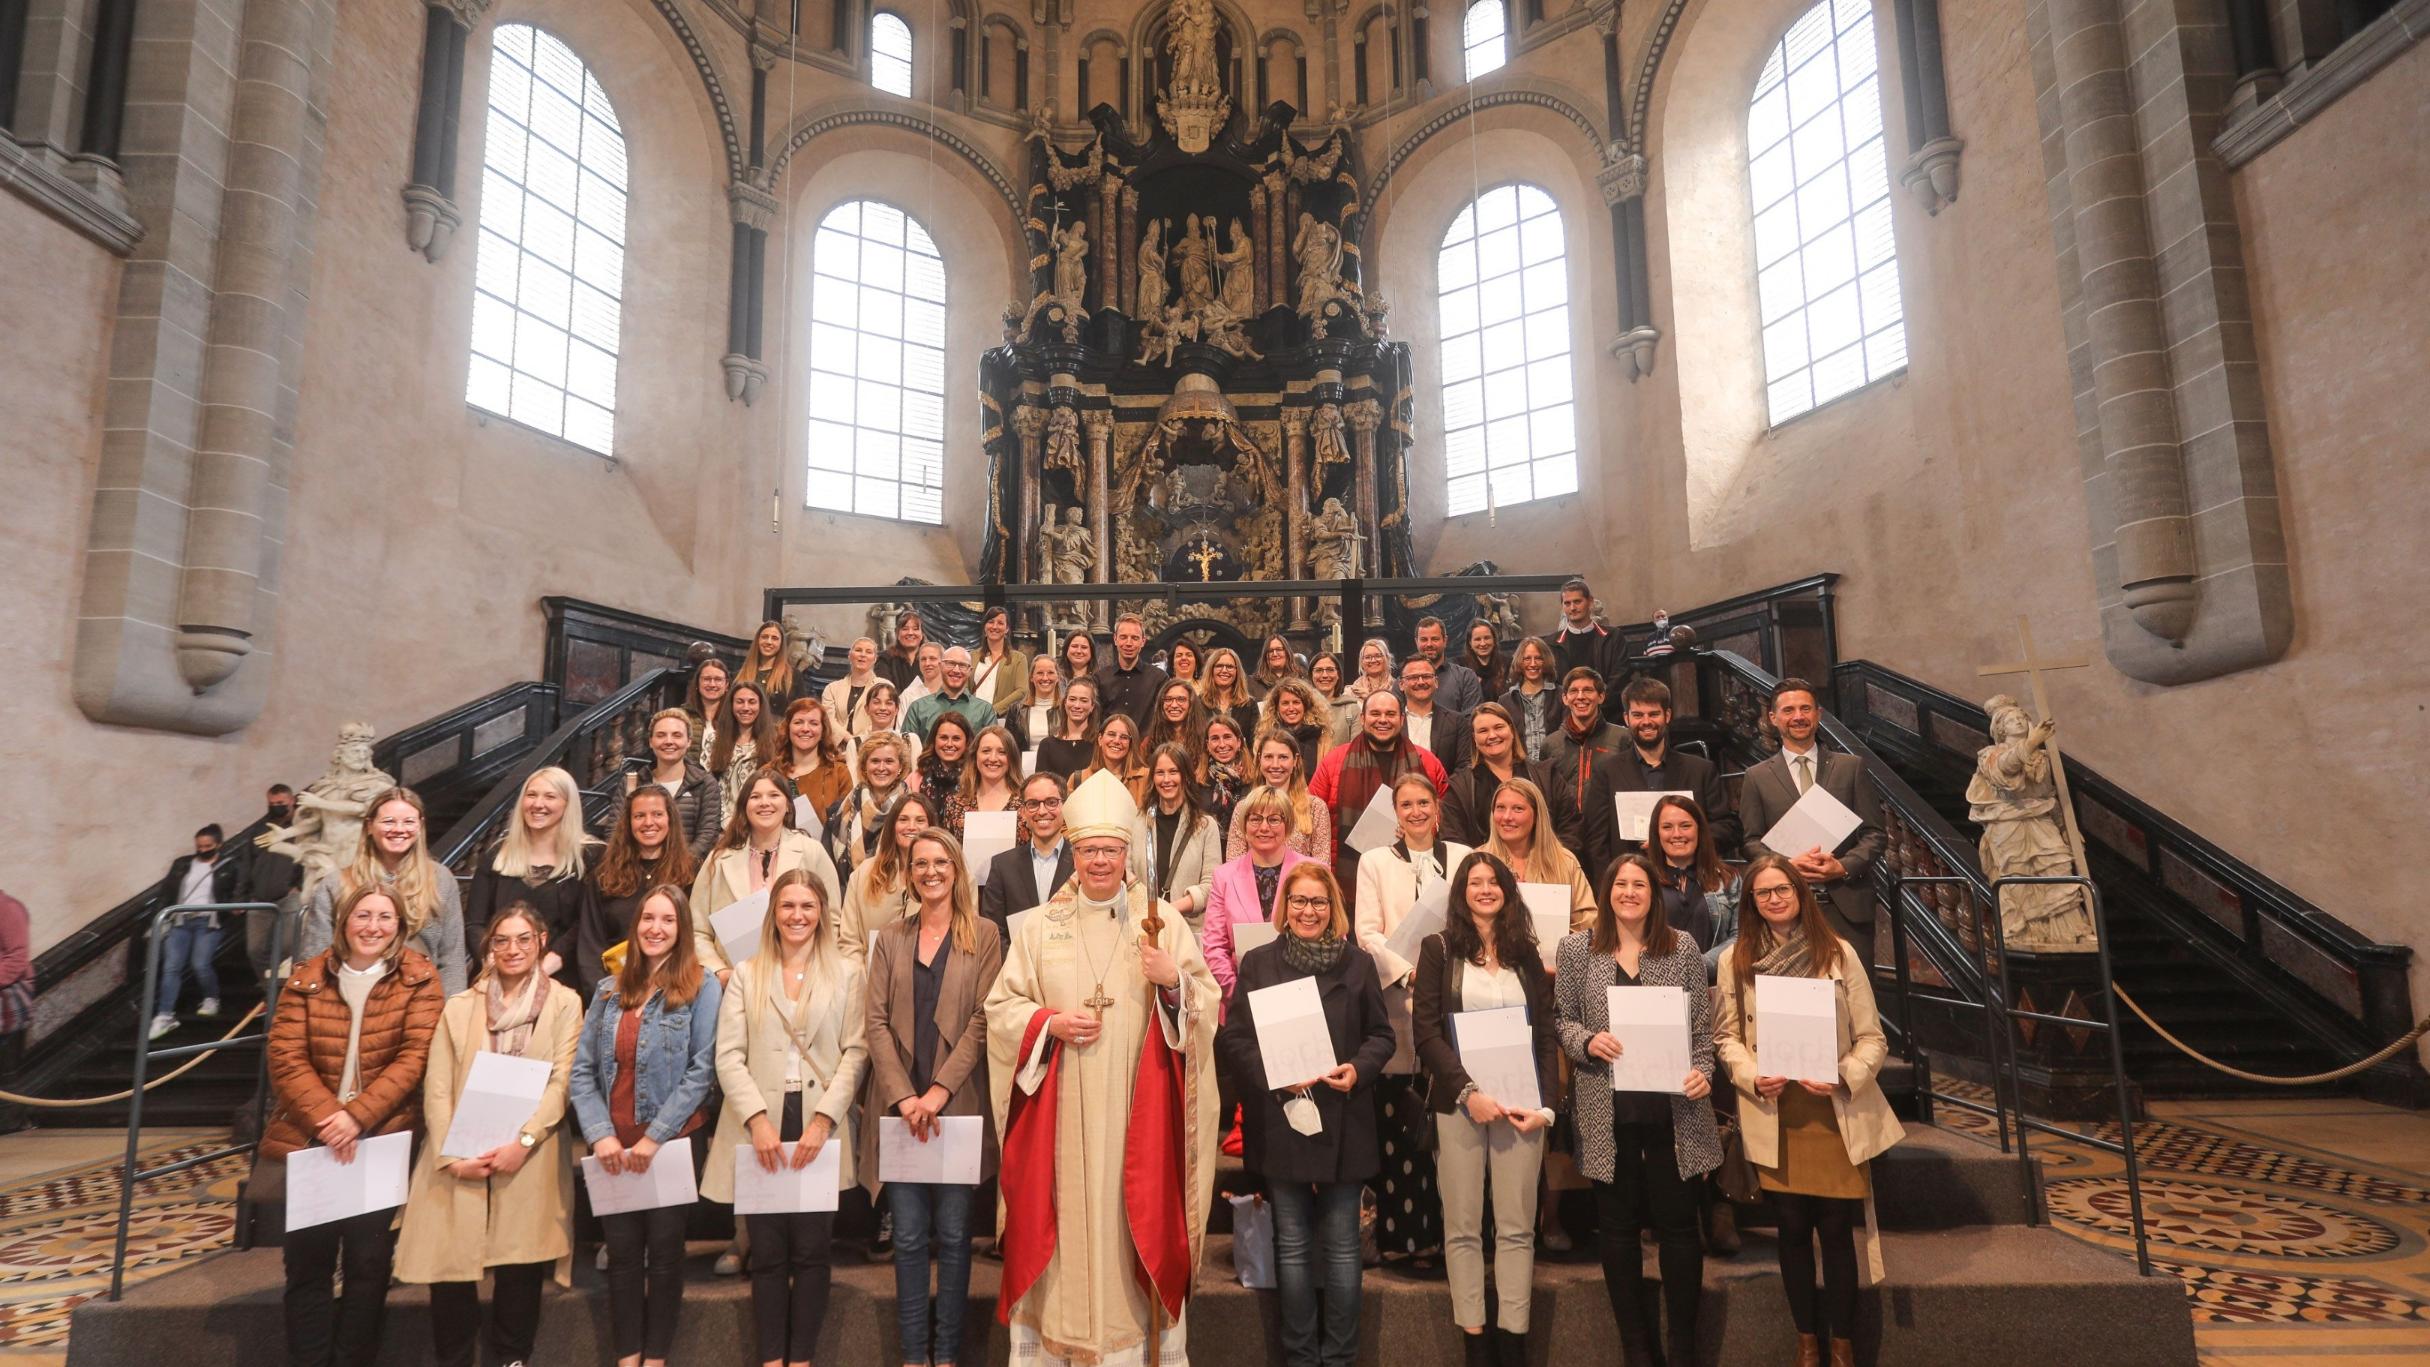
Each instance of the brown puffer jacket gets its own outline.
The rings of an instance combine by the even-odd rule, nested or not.
[[[342,1078],[352,1015],[337,985],[337,954],[333,948],[302,963],[283,988],[267,1043],[269,1076],[275,1102],[258,1151],[263,1159],[279,1158],[316,1143],[318,1126],[340,1106],[335,1092]],[[407,950],[374,987],[365,1005],[359,1048],[360,1093],[345,1105],[365,1137],[412,1130],[419,1121],[423,1076],[431,1040],[445,1001],[436,967],[420,952]]]

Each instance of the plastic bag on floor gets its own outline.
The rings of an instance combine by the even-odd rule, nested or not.
[[[1277,1286],[1273,1214],[1272,1207],[1261,1195],[1232,1195],[1227,1198],[1233,1206],[1233,1257],[1240,1285],[1249,1289],[1273,1289]]]

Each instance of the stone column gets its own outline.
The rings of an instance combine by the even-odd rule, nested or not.
[[[1365,568],[1369,574],[1381,574],[1376,467],[1376,432],[1380,425],[1381,407],[1375,399],[1370,398],[1344,404],[1342,411],[1354,434],[1353,455],[1354,493],[1361,533],[1369,539]]]
[[[1043,407],[1024,403],[1014,412],[1014,428],[1020,442],[1021,501],[1018,522],[1018,553],[1016,557],[1022,583],[1040,582],[1043,569],[1038,563],[1043,474],[1042,439],[1048,413]]]
[[[1279,415],[1285,443],[1285,576],[1296,580],[1305,574],[1308,475],[1307,470],[1307,411],[1303,408],[1285,406]],[[1304,630],[1308,627],[1308,603],[1304,597],[1294,596],[1290,606],[1293,631]]]
[[[1339,0],[1306,0],[1304,13],[1320,20],[1323,53],[1325,109],[1327,117],[1344,103],[1341,91],[1341,48],[1339,28],[1343,3]]]
[[[1938,0],[1896,0],[1896,17],[1899,57],[1910,154],[1898,177],[1933,216],[1956,199],[1959,187],[1958,162],[1964,143],[1951,134],[1942,55]]]
[[[1098,260],[1095,308],[1120,310],[1121,280],[1131,272],[1124,234],[1118,230],[1121,221],[1119,198],[1122,188],[1118,179],[1109,172],[1101,176],[1097,188],[1098,215],[1102,225],[1095,243]]]
[[[434,264],[443,257],[462,218],[455,200],[465,52],[469,31],[487,9],[489,0],[426,0],[425,43],[412,156],[412,180],[401,193],[406,213],[406,238],[409,248]]]
[[[1268,171],[1263,179],[1266,198],[1267,233],[1272,249],[1263,263],[1270,305],[1289,308],[1291,222],[1285,218],[1285,179],[1281,171]]]
[[[1115,562],[1110,501],[1110,440],[1113,429],[1111,410],[1092,409],[1081,413],[1081,421],[1087,444],[1087,483],[1092,535],[1096,547],[1097,563],[1092,580],[1099,583],[1114,583]],[[1091,610],[1099,630],[1105,629],[1109,603],[1100,599]]]
[[[1121,266],[1117,282],[1121,311],[1127,316],[1135,317],[1137,313],[1137,296],[1139,225],[1137,220],[1138,196],[1134,188],[1124,184],[1119,193],[1120,212]]]
[[[1260,183],[1251,185],[1250,206],[1252,248],[1256,255],[1252,270],[1253,278],[1253,309],[1261,316],[1271,305],[1271,266],[1275,253],[1264,185]]]
[[[1100,195],[1083,189],[1081,193],[1080,217],[1087,225],[1089,245],[1088,271],[1080,304],[1092,311],[1101,306],[1113,256],[1111,248],[1114,236],[1115,216]]]
[[[729,347],[721,362],[729,400],[753,404],[769,373],[763,362],[762,330],[765,292],[765,259],[768,235],[779,214],[779,203],[755,172],[730,182],[727,193],[732,229],[729,306]]]
[[[1647,164],[1641,155],[1620,152],[1618,143],[1607,149],[1606,163],[1596,177],[1610,213],[1620,334],[1607,348],[1632,382],[1653,372],[1659,331],[1653,327],[1643,201]]]

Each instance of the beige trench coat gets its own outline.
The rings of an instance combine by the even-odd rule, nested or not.
[[[690,896],[695,926],[695,951],[707,972],[722,972],[733,967],[723,952],[709,918],[715,913],[751,894],[749,849],[717,849],[701,864]],[[808,834],[789,830],[780,839],[767,881],[795,868],[807,868],[821,881],[827,908],[836,907],[839,891],[833,860]]]
[[[1831,1099],[1850,1162],[1861,1165],[1898,1143],[1905,1134],[1875,1078],[1886,1057],[1886,1045],[1868,976],[1853,948],[1839,940],[1839,960],[1829,974],[1837,984],[1840,1086]],[[1777,1167],[1779,1160],[1779,1106],[1757,1095],[1756,1012],[1751,985],[1744,1000],[1727,950],[1719,972],[1720,994],[1714,1029],[1717,1052],[1739,1094],[1738,1114],[1746,1156],[1758,1167]]]
[[[750,977],[761,965],[756,958],[735,969],[721,998],[716,1053],[717,1075],[725,1101],[699,1185],[703,1198],[729,1204],[733,1199],[734,1152],[749,1145],[749,1119],[765,1111],[773,1123],[782,1113],[788,1035],[773,1005],[752,1017]],[[838,1190],[856,1185],[853,1109],[867,1067],[865,969],[859,960],[836,956],[843,989],[810,1000],[817,1024],[810,1034],[804,1116],[826,1115],[834,1125],[827,1144],[840,1145]]]
[[[561,984],[546,982],[547,995],[525,1056],[552,1062],[550,1082],[524,1131],[539,1139],[516,1174],[466,1181],[441,1170],[440,1149],[475,1057],[488,1043],[485,990],[479,984],[449,998],[432,1039],[424,1084],[423,1110],[427,1136],[411,1178],[395,1260],[395,1279],[414,1284],[479,1281],[487,1266],[555,1262],[557,1283],[570,1286],[573,1159],[564,1128],[568,1084],[585,1011],[579,994]]]

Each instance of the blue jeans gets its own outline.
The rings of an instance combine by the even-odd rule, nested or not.
[[[203,997],[216,999],[220,994],[220,985],[214,962],[222,940],[222,931],[205,916],[199,914],[178,918],[164,931],[156,1015],[174,1015],[186,975],[191,972]]]
[[[964,1185],[892,1183],[886,1189],[893,1217],[894,1256],[902,1363],[947,1365],[958,1362],[971,1268],[969,1213],[974,1188]],[[929,1265],[932,1249],[937,1263],[933,1339],[929,1311]]]
[[[1274,1210],[1275,1258],[1285,1364],[1289,1367],[1349,1367],[1356,1360],[1361,1311],[1360,1182],[1337,1182],[1324,1184],[1274,1183],[1268,1193]]]

